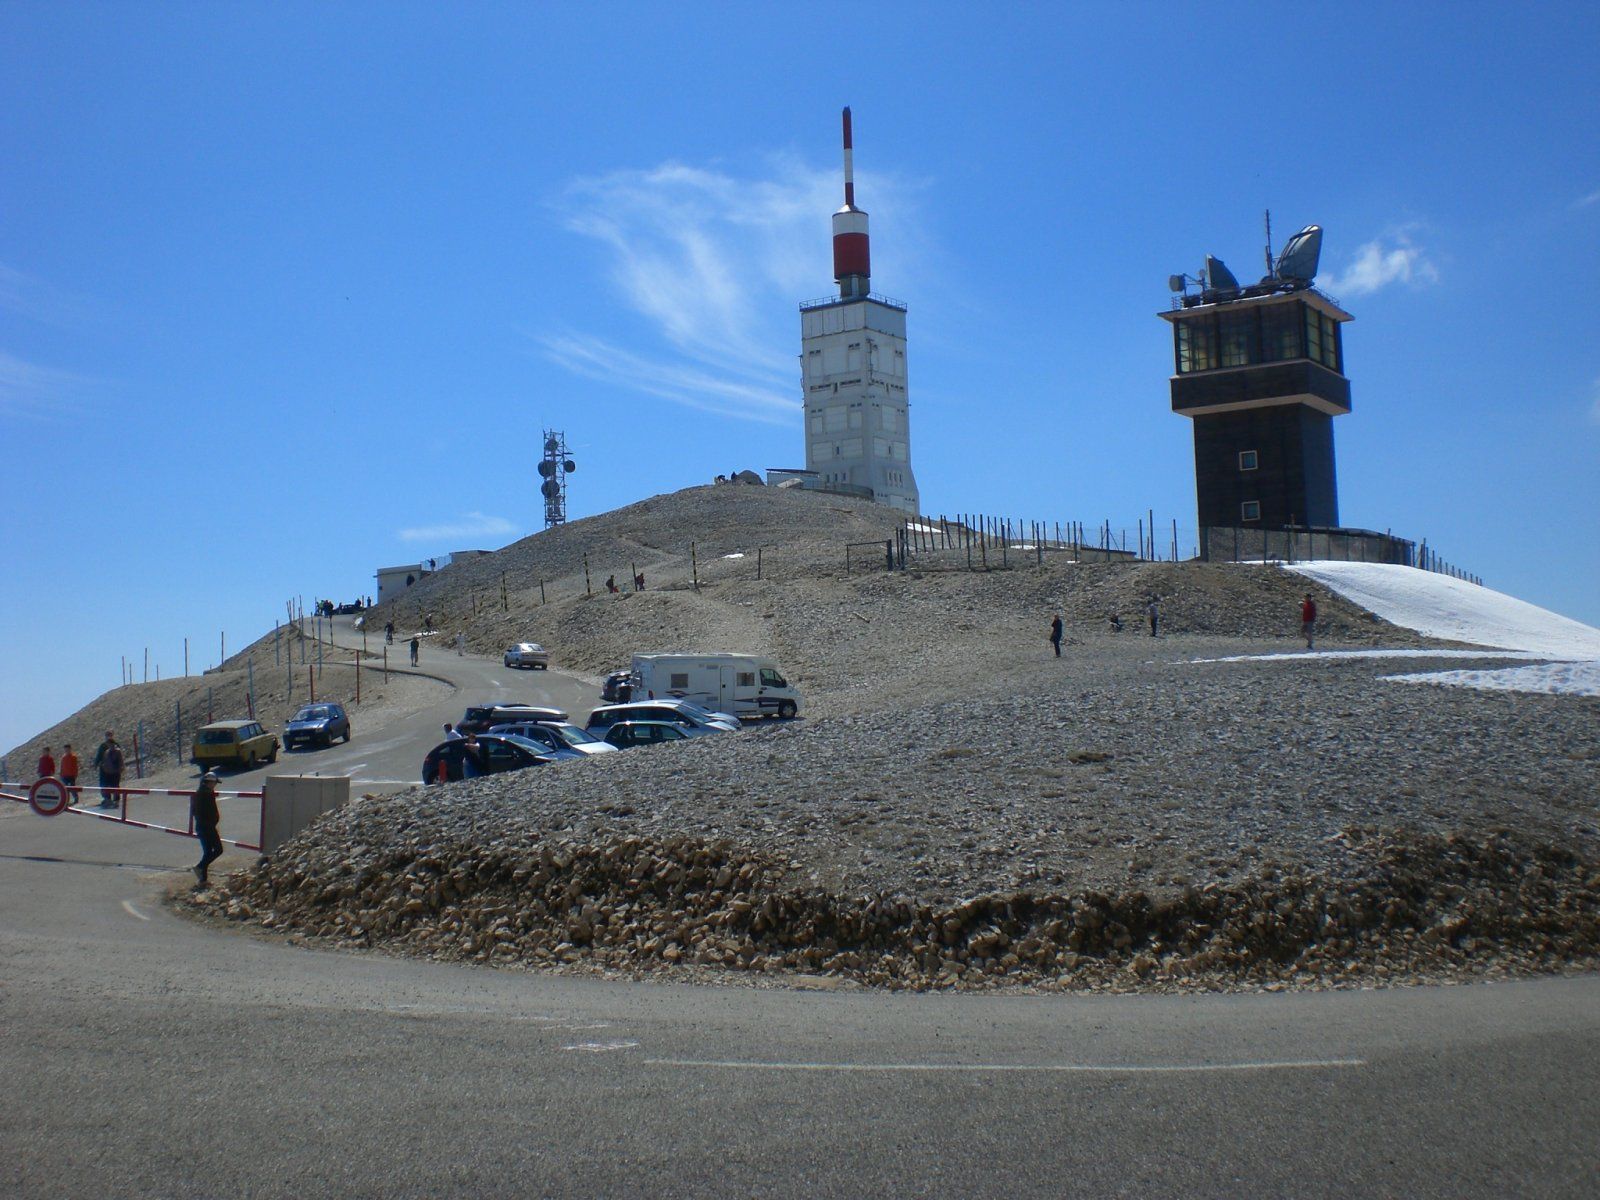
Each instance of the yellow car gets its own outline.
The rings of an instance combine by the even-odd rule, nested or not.
[[[279,739],[253,720],[223,720],[204,725],[196,734],[192,749],[192,763],[203,768],[230,763],[246,769],[254,768],[258,761],[275,762],[279,747]]]

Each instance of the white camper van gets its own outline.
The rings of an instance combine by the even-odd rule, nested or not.
[[[719,653],[697,655],[677,654],[644,654],[632,656],[632,700],[680,698],[745,718],[775,716],[787,719],[799,714],[799,693],[787,682],[775,661],[757,656]]]

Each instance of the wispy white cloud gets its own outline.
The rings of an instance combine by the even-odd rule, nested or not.
[[[37,416],[74,407],[73,393],[87,382],[83,377],[69,372],[37,365],[0,350],[0,415],[14,417]]]
[[[617,383],[645,393],[711,413],[772,424],[793,425],[799,422],[799,402],[776,382],[747,381],[734,374],[720,372],[685,361],[656,359],[631,353],[599,338],[580,334],[558,336],[544,336],[537,339],[547,356],[566,369],[588,378]]]
[[[1408,231],[1400,231],[1368,242],[1358,249],[1355,259],[1344,272],[1322,277],[1318,286],[1334,294],[1350,296],[1368,294],[1395,284],[1419,286],[1436,283],[1439,277],[1438,272],[1421,247],[1415,245]]]
[[[1591,206],[1600,203],[1600,190],[1595,190],[1575,201],[1572,206],[1575,210]]]
[[[55,326],[69,326],[81,324],[86,320],[89,307],[82,299],[70,296],[5,263],[0,263],[0,309],[28,319]]]
[[[827,291],[831,282],[830,215],[840,202],[838,171],[812,168],[792,157],[775,157],[753,176],[677,162],[573,181],[561,203],[568,229],[595,241],[609,258],[608,278],[627,307],[644,318],[655,337],[622,350],[611,337],[581,330],[534,339],[549,358],[575,373],[722,416],[771,423],[795,423],[799,414],[798,372],[794,368],[796,303]],[[891,178],[867,175],[858,179],[858,194],[872,197],[873,212],[904,220],[910,187]]]
[[[508,535],[516,532],[516,526],[507,519],[474,511],[464,514],[461,518],[432,525],[402,529],[397,536],[403,541],[442,541],[448,539],[474,539]]]

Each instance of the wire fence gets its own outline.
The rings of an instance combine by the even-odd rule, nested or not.
[[[1481,585],[1482,578],[1443,559],[1423,541],[1419,544],[1387,532],[1340,528],[1193,527],[1180,525],[1176,519],[1159,522],[1151,509],[1145,515],[1120,528],[1107,519],[1091,526],[1079,521],[1056,521],[965,513],[907,518],[889,539],[882,542],[850,543],[846,546],[846,573],[880,562],[886,570],[904,569],[913,564],[920,569],[992,570],[1030,562],[1041,566],[1047,555],[1069,555],[1074,562],[1149,562],[1193,560],[1217,562],[1302,562],[1316,560],[1352,561],[1406,565]]]

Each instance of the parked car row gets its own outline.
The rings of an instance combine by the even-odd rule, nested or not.
[[[435,746],[424,759],[421,776],[425,785],[615,752],[619,750],[739,730],[740,722],[730,713],[712,712],[690,701],[668,699],[599,706],[591,712],[584,729],[571,722],[564,711],[546,707],[516,704],[470,705],[454,728],[457,735]]]

